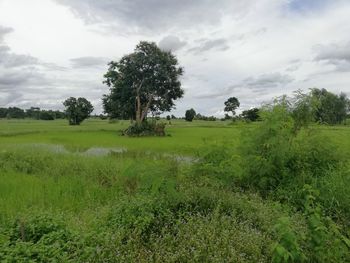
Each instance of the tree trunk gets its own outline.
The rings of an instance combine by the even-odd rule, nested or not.
[[[141,122],[146,118],[149,108],[153,98],[151,97],[150,97],[147,103],[147,104],[144,109],[142,113],[141,120]]]
[[[141,116],[142,114],[141,109],[141,105],[140,90],[143,84],[144,80],[143,78],[141,82],[139,85],[136,90],[136,105],[137,103],[136,108],[136,122],[137,124],[141,124],[142,121]]]
[[[142,122],[141,119],[141,104],[140,97],[138,94],[136,97],[137,104],[136,115],[136,123],[139,124]]]

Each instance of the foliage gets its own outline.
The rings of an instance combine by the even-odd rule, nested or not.
[[[319,193],[318,191],[313,189],[310,185],[305,185],[303,189],[304,197],[304,211],[307,221],[308,230],[307,243],[310,246],[313,253],[310,259],[311,262],[345,262],[350,260],[349,252],[350,250],[350,240],[341,234],[338,228],[330,218],[324,216],[322,207],[317,200]],[[332,252],[328,249],[330,245],[333,247]]]
[[[24,110],[15,107],[13,108],[9,107],[11,108],[0,108],[0,118],[17,119],[29,118],[39,120],[48,120],[61,119],[65,118],[65,116],[63,112],[56,110],[55,111],[51,110],[41,110],[40,108],[36,107],[32,107],[29,109]]]
[[[216,121],[217,119],[216,117],[212,116],[208,116],[202,115],[198,113],[197,113],[194,118],[194,119],[198,120],[211,121]]]
[[[140,124],[136,122],[128,127],[127,129],[123,131],[123,134],[129,136],[165,136],[165,128],[166,124],[164,123],[157,123],[154,121],[144,121]]]
[[[307,260],[301,249],[298,240],[297,235],[291,227],[290,221],[288,217],[283,217],[278,219],[278,221],[274,227],[274,229],[278,236],[278,240],[273,246],[273,252],[272,262],[278,263],[285,262],[303,262]]]
[[[136,47],[133,53],[126,55],[117,62],[113,61],[109,63],[109,71],[104,75],[105,81],[103,82],[110,87],[110,95],[104,95],[103,102],[105,112],[114,118],[129,119],[135,119],[138,124],[145,120],[149,111],[161,113],[165,111],[170,111],[174,106],[174,100],[182,97],[184,92],[181,88],[181,84],[179,78],[183,73],[183,69],[178,66],[178,62],[175,56],[169,52],[162,51],[155,43],[141,41]]]
[[[330,92],[325,89],[317,89],[315,88],[311,90],[311,94],[312,98],[316,101],[316,110],[315,117],[317,121],[321,123],[332,124],[337,124],[341,123],[346,120],[348,114],[350,110],[350,101],[344,93],[337,95]]]
[[[241,117],[246,120],[251,121],[256,121],[260,118],[259,114],[259,110],[258,108],[254,108],[252,109],[246,110],[242,112]]]
[[[241,149],[243,160],[242,166],[244,170],[243,182],[248,185],[253,186],[261,190],[265,194],[270,191],[275,190],[276,187],[285,187],[297,184],[302,187],[306,183],[310,182],[314,178],[325,176],[330,171],[336,168],[341,161],[340,157],[335,147],[325,138],[312,129],[300,131],[300,127],[296,128],[299,123],[293,119],[293,115],[289,108],[289,103],[285,98],[268,107],[262,114],[263,120],[255,129],[245,133]]]
[[[9,107],[8,109],[2,108],[1,113],[1,117],[3,118],[5,117],[11,119],[9,118],[21,119],[25,118],[25,112],[24,110],[17,107]]]
[[[287,100],[281,100],[261,110],[262,122],[248,124],[244,123],[217,122],[173,120],[170,129],[173,137],[155,138],[127,138],[119,135],[114,131],[124,129],[129,125],[128,121],[109,122],[91,118],[80,127],[69,127],[62,121],[43,122],[31,120],[1,120],[0,129],[0,261],[9,262],[259,262],[349,262],[349,170],[350,144],[348,126],[331,127],[310,125],[296,128],[297,117],[293,114],[295,107]],[[274,186],[260,185],[260,177],[269,168],[276,180]],[[89,147],[101,147],[95,156]],[[248,170],[247,165],[263,169]]]
[[[185,120],[191,122],[192,122],[196,115],[196,113],[194,109],[192,108],[188,110],[186,110],[185,115]]]
[[[8,109],[6,108],[0,108],[0,118],[6,118],[7,116]]]
[[[65,112],[69,121],[70,126],[71,125],[78,125],[88,117],[93,110],[93,107],[91,103],[87,99],[83,98],[79,98],[77,99],[73,97],[71,97],[64,101],[63,105],[66,107]]]
[[[235,117],[235,111],[240,105],[240,104],[239,100],[235,97],[231,97],[224,103],[225,105],[224,111],[227,112],[231,112],[233,117],[234,115]]]
[[[79,237],[68,230],[66,228],[62,222],[48,215],[43,214],[36,216],[30,216],[25,219],[18,219],[14,221],[12,226],[8,230],[8,241],[4,242],[0,247],[0,260],[4,262],[53,262],[57,261],[62,262],[72,261],[78,257],[84,260],[86,253],[90,250]]]

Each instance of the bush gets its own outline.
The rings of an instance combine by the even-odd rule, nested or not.
[[[316,178],[323,177],[331,171],[337,169],[342,162],[342,158],[334,145],[332,145],[329,139],[319,134],[316,130],[309,128],[299,129],[295,130],[295,122],[290,111],[288,109],[288,103],[283,101],[264,111],[263,114],[263,122],[259,123],[256,129],[251,130],[244,133],[241,148],[243,179],[242,183],[248,187],[253,187],[264,194],[271,192],[276,192],[276,188],[302,188],[304,184],[310,183]]]
[[[84,240],[77,235],[67,230],[61,219],[54,218],[45,214],[41,214],[39,215],[15,220],[12,226],[8,231],[8,240],[1,245],[0,246],[0,262],[72,262],[79,258],[83,261],[92,255],[92,249],[85,244],[84,245]]]
[[[157,123],[153,121],[149,122],[145,121],[140,124],[136,123],[135,123],[130,126],[125,130],[123,132],[124,135],[131,136],[139,137],[144,136],[165,136],[165,128],[166,124],[164,123]]]

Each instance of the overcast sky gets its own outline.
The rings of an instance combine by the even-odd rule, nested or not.
[[[350,0],[173,0],[0,0],[0,106],[18,106],[24,108],[35,106],[47,109],[62,109],[62,101],[69,96],[82,96],[92,101],[98,114],[102,111],[101,98],[109,90],[102,82],[109,61],[118,59],[131,52],[140,40],[154,41],[163,49],[172,50],[177,56],[185,71],[182,81],[185,97],[178,101],[175,115],[182,116],[187,108],[193,107],[197,112],[208,115],[223,115],[223,103],[229,96],[235,96],[241,101],[241,109],[249,109],[282,94],[289,94],[298,89],[307,90],[314,87],[325,88],[336,93],[344,92],[350,96]]]

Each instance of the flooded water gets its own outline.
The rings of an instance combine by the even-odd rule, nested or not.
[[[168,153],[160,153],[147,151],[143,152],[132,152],[127,150],[129,149],[122,147],[95,147],[85,148],[69,146],[55,144],[35,143],[37,144],[26,144],[22,146],[29,147],[44,150],[55,153],[68,154],[72,154],[84,156],[90,156],[103,157],[111,155],[118,156],[144,156],[155,159],[162,159],[160,158],[171,159],[183,163],[193,163],[198,161],[198,159],[191,156],[185,156],[176,154]]]

